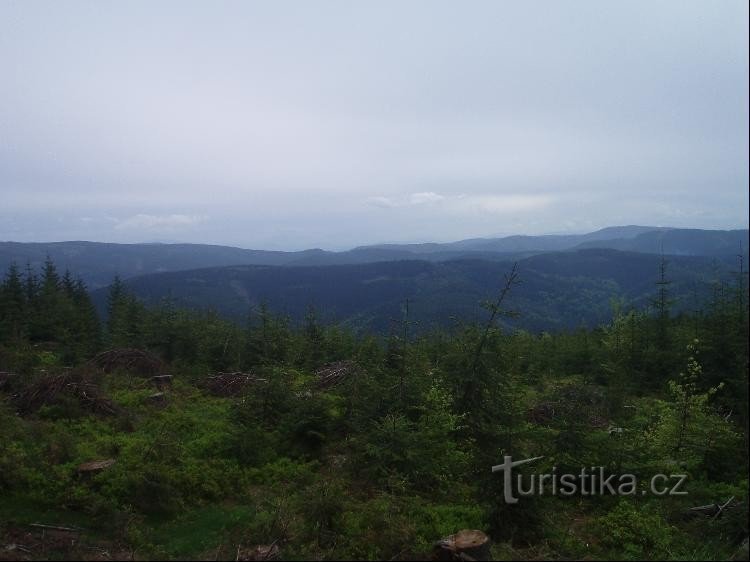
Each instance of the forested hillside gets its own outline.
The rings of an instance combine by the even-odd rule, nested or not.
[[[423,333],[436,328],[449,328],[457,323],[474,321],[481,316],[481,304],[497,291],[498,281],[513,264],[507,261],[465,260],[434,263],[414,260],[353,265],[302,267],[234,266],[144,276],[126,281],[127,286],[137,297],[152,305],[168,297],[180,306],[215,311],[225,317],[244,323],[248,311],[266,303],[272,310],[289,316],[297,324],[303,320],[310,307],[314,307],[326,322],[340,324],[361,332],[389,333],[394,320],[402,319],[404,303],[409,302],[409,317],[416,331]],[[524,313],[512,325],[536,332],[596,326],[611,319],[612,300],[623,301],[627,307],[647,308],[659,274],[662,257],[651,254],[627,253],[610,250],[584,250],[536,255],[519,261],[518,266],[523,280],[513,292],[510,303]],[[672,293],[674,312],[700,309],[711,298],[714,284],[728,281],[739,266],[737,255],[724,258],[666,256],[666,273]],[[107,288],[93,293],[100,311],[105,312]]]
[[[494,559],[726,559],[740,554],[747,537],[748,465],[748,283],[743,269],[712,284],[709,297],[689,313],[674,315],[674,287],[665,276],[692,265],[672,259],[662,277],[658,259],[642,272],[625,253],[617,283],[632,275],[643,283],[641,305],[613,308],[608,319],[595,328],[537,334],[514,329],[527,313],[523,287],[542,282],[541,262],[555,287],[561,276],[577,272],[591,278],[608,263],[595,253],[581,253],[585,263],[571,264],[558,256],[534,258],[522,268],[475,269],[462,263],[466,277],[483,278],[496,289],[474,317],[452,328],[417,331],[405,309],[384,337],[328,323],[311,307],[299,325],[263,304],[251,309],[241,326],[214,313],[182,309],[167,299],[145,305],[119,280],[108,289],[106,318],[98,317],[85,284],[47,262],[39,275],[11,267],[0,287],[0,546],[10,559],[271,559],[421,559],[432,555],[437,541],[463,529],[477,529],[491,538]],[[528,496],[511,505],[504,501],[503,475],[490,471],[506,454],[516,459],[544,457],[518,470],[524,474],[602,466],[608,475],[633,474],[643,483],[656,474],[686,474],[685,495],[653,495],[642,487],[626,495]],[[412,277],[428,276],[432,264],[409,262]],[[279,282],[279,269],[268,268],[269,283]],[[301,284],[317,273],[299,271]]]

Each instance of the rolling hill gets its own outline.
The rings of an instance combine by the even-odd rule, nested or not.
[[[249,311],[266,302],[273,311],[285,314],[297,321],[303,318],[309,306],[314,306],[326,322],[340,323],[359,329],[385,333],[401,318],[403,303],[409,298],[411,319],[421,330],[484,317],[479,303],[495,296],[512,264],[507,261],[464,259],[440,262],[418,260],[327,266],[302,266],[292,267],[243,265],[147,275],[129,280],[126,285],[143,301],[153,304],[168,296],[178,305],[198,309],[210,309],[238,321],[244,321]],[[661,257],[657,255],[602,249],[587,249],[575,251],[541,254],[518,261],[521,282],[512,292],[507,305],[523,314],[512,325],[534,331],[567,329],[582,326],[595,326],[610,319],[612,299],[622,299],[632,306],[645,307],[655,292]],[[730,277],[736,263],[729,258],[721,259],[699,256],[669,256],[668,272],[676,310],[696,308],[695,299],[708,299],[713,279]],[[106,302],[106,289],[93,293],[100,307]]]
[[[364,246],[341,252],[333,252],[316,249],[293,252],[253,250],[225,246],[194,244],[121,244],[85,242],[24,243],[0,241],[0,269],[4,272],[13,261],[22,268],[27,264],[38,270],[48,255],[62,269],[68,269],[94,289],[108,285],[116,274],[127,279],[147,274],[236,265],[308,266],[361,264],[415,259],[438,262],[472,259],[492,261],[514,261],[542,253],[597,248],[604,248],[635,252],[704,256],[729,256],[737,254],[741,247],[747,249],[748,230],[718,231],[686,229],[670,229],[642,226],[608,227],[592,233],[576,235],[522,236],[467,240],[444,244],[417,244]]]

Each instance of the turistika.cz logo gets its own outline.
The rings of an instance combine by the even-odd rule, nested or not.
[[[529,474],[525,482],[522,474],[517,472],[514,487],[513,468],[542,459],[542,456],[513,461],[511,456],[505,455],[503,463],[492,467],[492,472],[503,472],[504,482],[504,501],[512,505],[518,502],[518,496],[549,495],[571,496],[578,495],[586,496],[607,495],[635,495],[639,493],[638,476],[631,474],[607,474],[604,467],[583,467],[579,473],[558,473],[555,466],[550,472],[538,474]],[[682,474],[656,474],[650,478],[648,487],[641,487],[639,492],[643,495],[651,494],[656,496],[673,495],[688,495],[682,488],[688,475]]]

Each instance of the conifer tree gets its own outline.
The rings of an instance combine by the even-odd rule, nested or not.
[[[94,354],[99,348],[101,344],[101,328],[98,314],[91,300],[85,284],[80,278],[73,283],[72,298],[75,314],[74,321],[76,329],[77,347],[77,358],[87,358]]]
[[[107,333],[109,347],[140,347],[143,343],[140,323],[143,316],[142,306],[133,296],[129,294],[122,280],[116,275],[109,291],[107,307]]]
[[[17,341],[27,334],[27,306],[22,279],[16,264],[12,262],[0,290],[0,341]]]
[[[62,295],[59,276],[55,265],[48,255],[43,266],[41,278],[34,304],[36,309],[32,320],[32,339],[39,341],[54,341],[60,334],[63,327]]]
[[[642,382],[647,386],[653,388],[658,388],[667,380],[674,365],[672,350],[673,342],[670,328],[671,324],[671,311],[673,303],[670,292],[671,281],[667,276],[667,268],[668,262],[662,253],[659,268],[659,277],[655,284],[657,288],[656,297],[650,301],[655,312],[655,331],[651,350],[652,360],[649,377]]]
[[[309,367],[314,368],[320,366],[324,361],[325,353],[323,347],[323,330],[319,324],[315,307],[310,305],[307,311],[304,322],[305,346],[304,344],[302,363]]]

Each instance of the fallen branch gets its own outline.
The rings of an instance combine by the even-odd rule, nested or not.
[[[20,551],[28,554],[32,554],[32,551],[28,548],[22,545],[13,543],[15,544],[10,544],[4,547],[5,552],[11,552],[15,550],[19,550]]]
[[[723,505],[719,506],[718,505],[718,510],[711,519],[716,519],[723,511],[726,507],[730,505],[730,503],[734,500],[734,496],[731,496],[729,500],[726,501]]]
[[[716,503],[693,507],[688,510],[690,514],[699,515],[710,516],[712,520],[718,517],[723,513],[725,509],[733,507],[734,497],[733,495],[725,503],[721,504]]]
[[[53,525],[41,524],[36,523],[28,525],[31,527],[37,528],[45,530],[53,530],[65,532],[72,532],[79,533],[84,531],[84,529],[77,527],[69,527]]]

